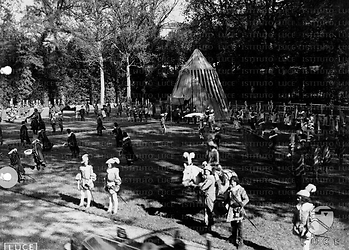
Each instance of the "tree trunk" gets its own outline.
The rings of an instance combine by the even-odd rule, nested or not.
[[[133,100],[131,98],[131,78],[130,65],[129,56],[127,56],[126,59],[126,71],[127,87],[127,100],[129,101]]]
[[[100,100],[100,104],[103,106],[105,103],[105,90],[104,73],[103,63],[102,46],[100,41],[99,44],[99,59],[100,77],[101,91]]]

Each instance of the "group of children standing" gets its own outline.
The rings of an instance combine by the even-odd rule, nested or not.
[[[97,179],[97,175],[93,172],[93,166],[89,164],[89,155],[85,153],[82,157],[82,163],[83,165],[79,167],[79,172],[75,178],[77,182],[77,188],[80,192],[80,202],[79,206],[82,207],[84,206],[85,198],[87,198],[86,209],[90,208],[93,199],[92,192],[94,188],[94,183]],[[117,214],[118,210],[118,199],[117,195],[120,189],[120,186],[122,182],[121,178],[119,174],[119,168],[117,168],[117,164],[121,161],[116,157],[107,160],[106,163],[107,167],[105,180],[104,189],[109,195],[109,202],[108,213]]]

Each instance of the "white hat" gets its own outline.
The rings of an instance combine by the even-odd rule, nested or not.
[[[204,170],[210,170],[208,171],[212,172],[212,166],[208,164],[204,167],[203,171]]]
[[[80,163],[84,163],[87,159],[88,161],[88,154],[84,154],[82,157],[82,162]]]
[[[106,164],[114,164],[117,163],[115,164],[120,164],[120,162],[119,158],[115,157],[114,158],[110,158],[110,159],[106,161]]]
[[[305,188],[304,190],[299,190],[301,191],[297,192],[297,195],[306,197],[310,197],[310,193],[312,193],[316,191],[316,186],[312,184],[308,184]]]

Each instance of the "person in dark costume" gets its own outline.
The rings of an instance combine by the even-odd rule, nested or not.
[[[38,138],[41,142],[43,146],[43,151],[48,151],[52,149],[53,145],[53,142],[52,144],[46,134],[46,131],[43,129],[41,129],[38,134]]]
[[[29,137],[28,130],[26,126],[26,122],[24,121],[22,121],[22,125],[20,129],[20,138],[22,146],[26,146],[24,145],[26,144],[30,145],[31,143]]]
[[[102,136],[102,130],[104,129],[103,125],[102,116],[100,113],[97,118],[97,135]]]
[[[123,140],[122,149],[120,153],[121,155],[122,153],[125,157],[128,165],[130,166],[134,161],[138,160],[137,156],[134,153],[131,140],[127,133],[124,130],[123,135]]]
[[[81,119],[81,121],[85,121],[85,115],[86,111],[83,105],[82,105],[80,110],[79,111]]]
[[[79,148],[75,134],[69,129],[67,129],[68,137],[66,145],[68,146],[72,154],[72,158],[77,158],[79,155]]]
[[[36,165],[34,168],[36,167],[39,170],[42,168],[40,167],[45,168],[46,166],[46,165],[43,154],[43,146],[40,141],[39,139],[35,139],[32,143],[32,152],[34,159],[34,161]]]
[[[25,119],[28,120],[26,119],[31,119],[31,128],[33,132],[34,135],[37,135],[39,128],[39,121],[42,120],[41,117],[40,113],[36,107],[34,110],[34,113]]]
[[[10,163],[11,167],[15,169],[18,175],[18,182],[20,182],[24,180],[23,176],[25,173],[24,169],[21,163],[20,157],[16,148],[10,148],[10,150],[8,154],[8,156],[10,159]]]
[[[40,118],[39,121],[39,125],[38,130],[46,130],[46,126],[44,121],[42,121],[44,120]]]
[[[58,113],[57,122],[60,128],[61,133],[63,133],[63,117],[61,113]]]
[[[116,121],[114,124],[114,129],[113,127],[112,133],[114,134],[116,141],[116,147],[122,147],[122,144],[123,140],[122,142],[123,136],[122,131],[120,127]]]
[[[0,145],[3,145],[3,135],[1,125],[0,128]]]

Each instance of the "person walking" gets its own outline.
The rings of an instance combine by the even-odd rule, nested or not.
[[[103,125],[103,121],[102,114],[99,114],[97,118],[97,135],[102,136],[102,130],[104,129]]]
[[[310,194],[316,191],[316,186],[312,184],[308,184],[304,189],[297,192],[297,203],[292,222],[293,223],[293,227],[292,231],[294,235],[298,236],[303,250],[309,250],[310,248],[311,240],[313,237],[312,231],[313,232],[317,230],[317,223],[312,222],[316,221],[315,214],[315,207],[311,201]]]
[[[32,152],[34,159],[35,164],[36,164],[33,169],[37,168],[37,170],[43,169],[46,167],[46,163],[43,154],[43,146],[40,140],[36,138],[36,139],[33,140],[32,145]]]
[[[81,194],[79,207],[85,206],[84,205],[85,195],[86,193],[87,200],[86,209],[90,208],[92,199],[92,191],[94,187],[94,180],[95,182],[97,177],[96,175],[93,171],[93,167],[89,163],[89,158],[88,154],[84,154],[82,157],[82,162],[83,166],[80,166],[79,169],[80,173],[76,175],[76,177],[78,188]]]
[[[0,127],[0,145],[3,145],[3,134],[1,126]]]
[[[63,144],[66,146],[68,146],[72,154],[72,158],[77,158],[79,155],[79,148],[75,134],[69,129],[67,129],[68,138],[67,139],[67,143]]]
[[[15,169],[17,173],[18,177],[18,182],[20,182],[24,180],[23,174],[24,176],[25,174],[25,172],[22,164],[21,163],[20,154],[19,156],[17,148],[10,147],[10,152],[9,150],[8,156],[10,159],[10,163],[11,167]]]
[[[133,162],[137,160],[138,160],[138,158],[135,154],[133,150],[132,143],[130,138],[128,134],[124,130],[123,135],[123,139],[122,149],[120,153],[124,155],[128,166],[132,165]]]
[[[50,122],[51,120],[52,132],[55,133],[56,131],[57,116],[56,113],[52,113],[51,115]]]
[[[33,132],[34,135],[37,135],[39,128],[39,123],[42,119],[41,120],[41,115],[37,108],[34,108],[34,111],[32,115],[29,116],[24,120],[31,119],[31,128]]]
[[[230,236],[229,241],[235,245],[238,249],[242,249],[244,247],[243,236],[243,220],[246,215],[244,208],[249,201],[249,198],[244,188],[239,184],[239,180],[237,176],[232,176],[230,180],[230,186],[228,190],[225,194],[225,199],[227,204],[226,206],[228,210],[227,219],[226,221],[231,224],[231,231],[232,235]]]
[[[61,113],[58,113],[57,121],[58,125],[60,128],[61,133],[63,133],[63,117]]]
[[[114,129],[113,127],[112,133],[114,134],[116,141],[116,147],[122,147],[122,144],[123,134],[121,129],[117,122],[114,123]]]
[[[106,161],[107,167],[107,175],[105,179],[105,191],[108,192],[109,196],[109,204],[108,211],[106,212],[110,213],[117,214],[118,210],[118,200],[117,193],[119,192],[122,181],[119,174],[119,168],[117,168],[116,164],[120,164],[120,160],[118,158],[114,157]]]
[[[31,143],[29,137],[28,130],[26,126],[26,122],[24,121],[22,121],[22,125],[20,129],[20,135],[21,145],[24,146],[26,145],[24,144],[26,144],[30,145]]]

